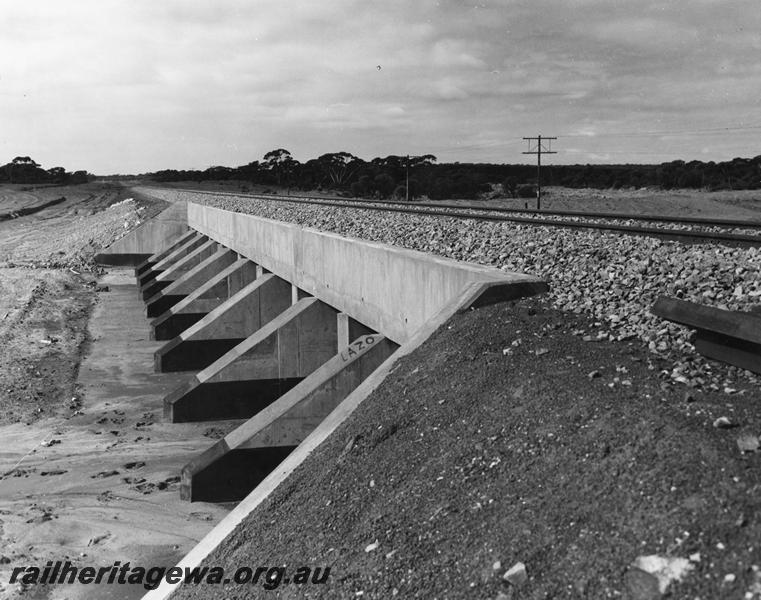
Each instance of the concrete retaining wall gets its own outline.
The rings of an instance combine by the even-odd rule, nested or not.
[[[295,439],[286,439],[290,443],[303,442],[278,459],[283,461],[221,522],[178,564],[183,568],[192,568],[198,565],[310,455],[383,381],[399,358],[412,352],[455,313],[488,303],[514,299],[546,291],[547,285],[535,277],[435,257],[431,255],[304,228],[296,225],[190,203],[188,207],[188,223],[191,228],[256,263],[258,272],[263,268],[362,324],[372,328],[401,346],[342,400],[327,416],[307,436],[304,431]],[[267,421],[258,429],[255,417],[202,456],[182,473],[184,479],[201,470],[214,469],[218,459],[234,449],[250,451],[248,444],[274,429]],[[278,425],[286,425],[292,400],[309,401],[308,392],[325,381],[304,380],[258,417],[259,421],[275,414],[283,419]],[[158,588],[147,593],[143,600],[166,600],[177,585],[165,581]],[[305,302],[292,288],[292,303]],[[309,376],[318,379],[325,374],[318,369]],[[254,333],[251,339],[256,342],[261,333]],[[338,343],[337,352],[347,345]]]
[[[363,240],[353,239],[251,215],[231,212],[208,206],[188,203],[188,223],[190,227],[259,264],[263,267],[400,344],[410,339],[415,332],[466,287],[475,282],[499,284],[540,283],[538,278],[521,274],[504,272],[498,269],[440,258],[432,255]]]
[[[175,203],[165,209],[157,215],[116,241],[102,252],[95,257],[98,263],[108,265],[128,265],[135,266],[149,256],[159,252],[178,239],[188,231],[186,203]]]

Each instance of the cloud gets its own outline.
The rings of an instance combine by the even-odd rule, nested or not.
[[[432,48],[432,64],[438,67],[451,68],[463,67],[480,69],[485,66],[485,62],[476,56],[477,50],[476,51],[477,42],[461,40],[447,38],[436,41]]]
[[[41,0],[34,3],[17,3],[4,7],[4,32],[0,40],[0,110],[4,116],[0,153],[30,155],[44,164],[66,164],[98,172],[139,171],[217,164],[246,164],[274,147],[287,147],[302,159],[341,148],[367,157],[394,152],[443,153],[457,160],[523,161],[521,137],[537,130],[588,136],[590,156],[616,158],[630,145],[604,133],[650,129],[655,122],[678,130],[758,114],[761,71],[756,58],[761,45],[761,14],[754,0],[677,2],[580,0],[559,3],[546,0],[486,0],[470,4],[455,0],[391,0],[381,3],[347,0],[329,2],[257,0],[126,2],[119,0],[81,0],[69,3]],[[750,142],[736,137],[699,145],[734,155],[757,153]],[[652,141],[638,140],[634,152],[658,151]]]
[[[697,28],[687,26],[677,23],[653,18],[627,17],[614,20],[593,24],[587,28],[578,23],[576,30],[587,34],[601,41],[612,44],[632,46],[638,49],[645,49],[649,52],[658,52],[694,44],[699,36]]]

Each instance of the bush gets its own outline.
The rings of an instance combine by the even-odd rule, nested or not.
[[[381,198],[386,198],[391,194],[394,189],[394,179],[389,175],[385,173],[382,173],[375,176],[373,183],[376,190],[379,194]]]
[[[514,177],[507,177],[502,184],[503,193],[511,197],[515,198],[517,193],[517,182]]]
[[[437,177],[432,184],[428,194],[431,199],[447,199],[452,197],[453,184],[450,178]]]
[[[517,187],[516,194],[517,192],[517,197],[522,198],[536,198],[536,188],[532,185],[522,185]]]

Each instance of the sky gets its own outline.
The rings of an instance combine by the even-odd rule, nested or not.
[[[377,156],[434,154],[440,162],[535,163],[523,136],[557,136],[543,163],[656,163],[674,160],[723,160],[761,155],[761,4],[756,0],[496,0],[480,2],[449,0],[38,0],[31,2],[0,0],[0,165],[17,156],[30,156],[46,168],[57,166],[99,174],[140,173],[165,169],[203,169],[214,165],[237,166],[261,159],[270,149],[287,148],[301,162],[328,152],[346,151],[368,160]]]

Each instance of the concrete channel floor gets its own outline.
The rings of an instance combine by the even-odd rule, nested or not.
[[[89,325],[92,341],[82,363],[78,379],[81,413],[68,418],[45,419],[28,426],[23,423],[0,427],[0,473],[7,474],[0,482],[0,598],[17,598],[22,589],[8,584],[13,566],[45,566],[46,561],[69,560],[80,566],[107,566],[118,560],[145,567],[173,565],[229,511],[227,506],[179,501],[178,485],[180,469],[191,457],[207,448],[219,436],[233,428],[236,422],[173,424],[162,422],[162,399],[166,393],[184,381],[190,373],[156,374],[153,370],[153,352],[163,343],[149,341],[149,328],[131,270],[112,270],[101,279],[110,291],[100,294]],[[23,598],[78,599],[139,598],[146,590],[141,586],[75,584],[56,587],[30,586]]]

